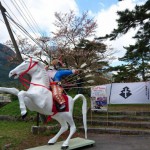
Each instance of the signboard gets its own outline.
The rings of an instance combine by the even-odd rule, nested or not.
[[[110,99],[110,104],[150,104],[150,82],[134,82],[132,83],[113,83],[111,89],[110,88],[111,92]]]
[[[107,99],[106,90],[106,86],[94,86],[96,87],[92,87],[91,90],[91,110],[99,110],[100,111],[107,110]]]

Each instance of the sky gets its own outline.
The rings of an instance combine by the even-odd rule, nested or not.
[[[13,19],[24,27],[28,32],[34,36],[33,32],[40,36],[42,34],[46,35],[46,36],[50,35],[51,32],[55,30],[55,28],[53,24],[55,19],[54,14],[56,12],[63,12],[65,13],[71,11],[69,10],[74,10],[78,16],[79,15],[83,13],[83,12],[88,11],[90,17],[92,17],[97,21],[98,27],[96,30],[96,37],[105,36],[105,34],[110,34],[113,29],[117,28],[117,24],[116,20],[118,17],[116,12],[125,10],[127,8],[131,10],[135,7],[136,4],[140,5],[144,3],[145,3],[146,0],[125,0],[121,1],[115,0],[24,0],[0,0],[2,4]],[[134,35],[136,31],[132,30],[131,29],[128,33],[120,37],[113,41],[105,41],[105,43],[115,51],[114,57],[115,55],[116,59],[114,61],[110,62],[111,64],[109,65],[115,66],[120,64],[120,62],[118,62],[118,58],[124,56],[125,52],[124,46],[128,46],[135,43],[135,42],[132,38]],[[22,18],[19,12],[16,8],[15,6],[21,6],[18,8],[22,8],[23,13],[27,13],[27,12],[31,14],[36,23],[35,22],[36,29],[40,28],[40,29],[36,31],[30,30],[29,29],[27,24]],[[0,43],[3,43],[10,39],[8,32],[4,23],[3,22],[3,18],[0,12]],[[20,33],[17,28],[14,28],[15,33],[20,34]]]

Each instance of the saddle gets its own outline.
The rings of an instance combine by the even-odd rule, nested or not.
[[[55,102],[53,98],[53,104],[52,109],[53,115],[50,115],[47,117],[46,123],[48,123],[52,118],[52,116],[53,116],[59,112],[57,108],[56,100]],[[66,107],[64,111],[60,111],[63,112],[68,112],[69,110],[69,106],[68,99],[67,95],[63,94],[63,96],[65,100]]]
[[[58,107],[58,103],[56,101],[55,102],[53,98],[53,103],[52,112],[56,113],[59,112],[68,112],[69,110],[68,99],[67,95],[63,94],[64,100],[65,98],[65,103],[66,107],[64,111],[58,111],[60,110],[56,107]]]

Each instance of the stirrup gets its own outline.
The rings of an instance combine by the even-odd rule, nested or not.
[[[66,108],[66,104],[64,103],[60,105],[59,109],[60,111],[64,111]]]

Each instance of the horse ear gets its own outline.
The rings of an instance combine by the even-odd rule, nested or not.
[[[38,64],[41,68],[45,68],[43,63],[39,60],[34,58],[32,58],[33,63],[34,62],[37,62]]]
[[[40,61],[34,58],[30,57],[31,58],[24,58],[24,60],[30,62],[32,58],[33,63],[34,62],[38,62]]]
[[[32,58],[32,61],[36,62],[40,62],[38,59]]]

